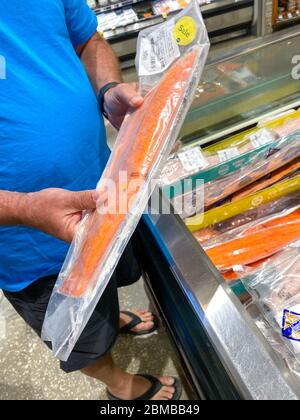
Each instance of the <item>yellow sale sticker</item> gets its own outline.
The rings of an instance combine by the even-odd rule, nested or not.
[[[189,16],[184,16],[176,22],[176,24],[174,28],[174,38],[178,45],[186,46],[190,44],[195,40],[197,33],[197,24],[195,20],[191,17]]]

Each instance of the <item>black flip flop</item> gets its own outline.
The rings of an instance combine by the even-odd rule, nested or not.
[[[155,396],[161,389],[164,385],[155,377],[150,375],[142,374],[140,375],[136,375],[142,377],[148,380],[151,384],[151,386],[149,390],[141,396],[133,400],[133,401],[144,400],[149,400]],[[174,384],[172,385],[175,389],[175,392],[172,399],[168,400],[171,401],[175,401],[180,400],[182,393],[182,384],[180,380],[176,378],[174,378]],[[107,390],[107,396],[109,400],[114,401],[123,401],[122,399],[118,398],[113,395]]]
[[[129,323],[119,329],[119,334],[127,334],[135,336],[143,336],[148,335],[154,332],[158,329],[159,322],[157,316],[153,315],[154,319],[153,320],[154,325],[151,329],[138,332],[131,331],[132,329],[143,322],[141,318],[135,314],[129,311],[122,311],[120,312],[128,316],[133,319]]]

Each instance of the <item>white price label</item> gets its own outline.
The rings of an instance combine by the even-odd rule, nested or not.
[[[147,76],[159,73],[165,71],[174,61],[174,60],[180,56],[180,52],[179,47],[174,40],[173,33],[174,24],[172,22],[168,25],[163,25],[154,31],[149,35],[141,39],[140,50],[139,75],[142,76]]]
[[[209,165],[203,154],[202,150],[198,147],[186,151],[178,153],[178,157],[183,167],[186,171],[191,171],[205,168]]]
[[[226,162],[240,155],[239,150],[237,147],[234,147],[226,149],[223,150],[218,152],[218,155],[220,163]]]
[[[255,133],[250,136],[249,138],[254,148],[258,148],[262,146],[266,145],[274,141],[274,137],[272,133],[266,129],[262,129]]]

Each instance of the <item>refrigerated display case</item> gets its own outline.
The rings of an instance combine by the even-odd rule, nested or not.
[[[141,256],[148,293],[165,324],[182,363],[189,386],[190,398],[200,399],[223,400],[255,399],[260,400],[298,400],[300,396],[300,382],[297,369],[291,370],[285,358],[267,338],[267,325],[263,331],[264,320],[259,306],[251,300],[243,285],[232,287],[227,283],[179,216],[161,211],[162,206],[169,207],[169,201],[161,190],[157,189],[152,203],[159,203],[159,210],[144,215],[140,228]],[[182,131],[184,141],[182,150],[209,142],[216,142],[242,130],[254,127],[258,121],[300,107],[300,82],[293,78],[291,59],[296,52],[300,41],[300,33],[294,29],[283,34],[271,35],[264,40],[254,42],[246,48],[238,48],[228,56],[217,56],[208,64],[201,83],[199,93],[188,115]],[[214,91],[213,83],[222,86]]]

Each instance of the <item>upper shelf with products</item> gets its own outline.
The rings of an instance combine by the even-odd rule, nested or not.
[[[148,26],[157,23],[157,19],[166,17],[170,14],[175,13],[186,7],[190,0],[104,0],[93,0],[88,3],[95,11],[97,15],[99,24],[98,31],[104,33],[105,38],[113,35],[110,31],[115,31],[121,28],[128,28],[127,32],[131,30],[131,25]],[[254,1],[246,0],[198,0],[199,5],[202,9],[203,13],[218,15],[220,8],[229,12],[231,8],[248,6]]]
[[[273,24],[274,28],[280,28],[280,27],[295,23],[300,23],[300,0],[273,0]]]
[[[123,8],[134,5],[140,3],[145,3],[145,0],[88,0],[88,5],[96,11],[96,12],[103,13]],[[155,0],[149,2],[153,4],[154,9],[159,2],[161,4],[157,7],[163,7],[164,13],[168,13],[171,11],[177,10],[186,6],[189,1],[187,0]],[[199,0],[199,4],[206,4],[217,3],[221,0]]]

